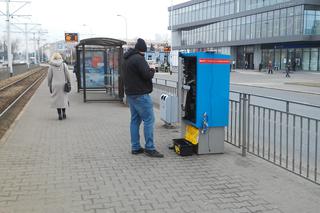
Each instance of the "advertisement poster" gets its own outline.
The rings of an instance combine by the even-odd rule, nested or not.
[[[103,88],[105,85],[105,77],[104,56],[104,52],[102,51],[86,51],[85,57],[85,61],[86,87],[89,88]],[[83,89],[83,74],[82,72],[80,73],[81,77],[81,86]],[[82,54],[80,54],[80,60],[82,61]],[[80,65],[82,71],[82,63]]]

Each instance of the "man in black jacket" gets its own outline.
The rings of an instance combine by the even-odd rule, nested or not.
[[[134,49],[129,49],[124,55],[124,79],[125,91],[129,105],[131,113],[130,131],[131,137],[131,154],[137,154],[144,153],[148,156],[153,157],[164,157],[155,148],[154,144],[153,133],[154,123],[155,121],[153,109],[153,104],[149,93],[151,93],[153,88],[152,81],[153,76],[155,71],[154,67],[150,68],[144,57],[144,52],[148,51],[145,41],[139,37],[136,44]],[[142,148],[140,144],[140,139],[139,128],[142,121],[144,122],[144,128],[145,148]]]

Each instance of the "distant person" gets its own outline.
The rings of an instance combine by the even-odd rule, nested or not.
[[[60,54],[58,53],[54,53],[49,63],[50,66],[48,72],[48,85],[50,93],[51,93],[52,101],[51,107],[56,108],[58,113],[58,118],[59,120],[66,119],[66,109],[69,103],[68,98],[68,94],[64,91],[64,87],[66,82],[70,82],[70,78],[67,65],[64,63],[62,58]]]
[[[295,71],[296,71],[296,60],[293,60],[292,65],[292,70]]]
[[[74,65],[73,69],[73,73],[75,74],[77,82],[78,92],[79,92],[80,87],[81,83],[80,72],[81,71],[77,69],[77,62],[75,62]]]
[[[273,74],[273,66],[272,61],[269,61],[268,66],[268,74]]]
[[[290,66],[289,62],[286,66],[286,76],[284,77],[290,77]]]
[[[125,91],[131,114],[130,130],[131,138],[131,153],[135,155],[137,154],[144,153],[148,156],[153,157],[162,157],[164,156],[155,149],[153,131],[154,133],[154,126],[155,118],[153,110],[153,103],[149,94],[152,92],[153,88],[152,79],[155,72],[154,66],[150,68],[144,57],[144,54],[147,50],[147,45],[143,39],[139,38],[134,49],[130,48],[124,55],[124,79]],[[140,144],[140,139],[139,128],[142,121],[144,122],[144,128],[145,148],[142,148]]]
[[[245,61],[245,68],[247,71],[248,67],[248,61]]]
[[[263,66],[261,62],[259,65],[259,72],[263,71],[262,70],[262,66]]]

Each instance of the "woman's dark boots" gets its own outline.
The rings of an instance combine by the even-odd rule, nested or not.
[[[65,119],[66,119],[66,109],[64,108],[62,108],[62,118]]]
[[[59,120],[66,119],[66,109],[64,108],[57,108],[58,116]]]
[[[61,108],[57,108],[58,116],[59,120],[62,120],[63,119],[62,116]]]

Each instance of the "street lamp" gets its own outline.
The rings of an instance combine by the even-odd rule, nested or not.
[[[128,46],[128,42],[127,31],[127,18],[124,16],[120,14],[117,14],[117,16],[122,17],[125,21],[125,28],[126,38],[126,42]]]
[[[80,24],[81,30],[81,32],[79,36],[80,39],[78,40],[82,39],[89,38],[93,36],[95,36],[95,35],[92,31],[92,30],[91,26],[90,26],[86,24],[82,24],[81,26]]]

